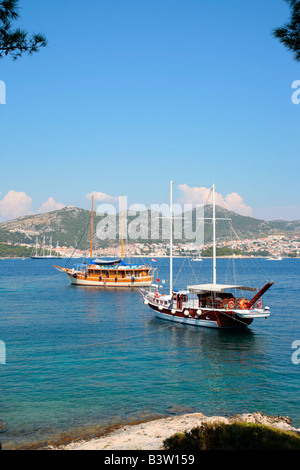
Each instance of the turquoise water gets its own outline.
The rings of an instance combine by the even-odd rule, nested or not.
[[[0,339],[6,343],[6,364],[0,365],[0,421],[4,427],[0,435],[3,449],[99,431],[99,427],[185,412],[201,412],[208,415],[232,415],[237,413],[260,411],[268,414],[290,416],[294,426],[300,427],[299,380],[300,366],[292,363],[292,341],[300,340],[299,315],[300,295],[299,286],[300,260],[287,259],[280,261],[254,260],[252,264],[247,261],[247,274],[241,260],[234,261],[235,268],[241,268],[243,282],[259,277],[259,287],[266,276],[276,282],[264,297],[264,303],[272,308],[272,315],[266,320],[258,320],[245,330],[232,331],[216,330],[178,325],[156,319],[149,308],[143,304],[141,296],[137,290],[102,290],[70,286],[68,278],[54,269],[52,260],[0,260]],[[174,259],[174,272],[182,270],[176,286],[197,282],[210,282],[211,260],[193,264],[194,273],[189,270],[189,261]],[[233,261],[218,260],[218,281],[227,281]],[[168,259],[158,261],[160,279],[168,279]]]

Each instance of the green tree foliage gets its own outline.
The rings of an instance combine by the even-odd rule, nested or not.
[[[241,250],[228,248],[229,247],[217,247],[216,250],[216,255],[221,257],[222,256],[226,256],[241,255],[243,254]],[[214,248],[210,247],[202,251],[201,254],[202,257],[212,257],[213,255],[213,249]]]
[[[273,34],[283,44],[291,51],[293,52],[295,60],[300,62],[300,0],[284,0],[289,4],[291,11],[291,17],[290,22],[281,27],[274,29]]]
[[[19,18],[18,7],[19,0],[4,0],[0,2],[0,59],[6,56],[10,56],[14,60],[26,53],[30,55],[35,52],[38,52],[41,47],[45,47],[47,43],[45,36],[41,34],[35,34],[28,38],[28,33],[22,29],[13,27],[12,23]]]
[[[0,243],[0,258],[15,257],[19,258],[22,257],[30,257],[32,253],[32,248],[28,248],[23,246],[13,245],[8,245]]]

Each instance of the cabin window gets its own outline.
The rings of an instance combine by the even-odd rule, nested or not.
[[[206,293],[200,294],[198,294],[199,302],[199,307],[205,307],[209,305],[209,301],[208,299],[211,294],[207,292]]]

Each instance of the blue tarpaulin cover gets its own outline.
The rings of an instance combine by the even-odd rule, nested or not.
[[[104,265],[108,265],[123,264],[123,263],[120,259],[112,260],[108,260],[94,259],[96,260],[91,259],[90,262],[91,264]]]

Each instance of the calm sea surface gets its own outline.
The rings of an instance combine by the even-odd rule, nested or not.
[[[300,339],[300,323],[299,319],[300,293],[299,284],[300,260],[269,261],[260,259],[243,261],[222,259],[218,263],[218,282],[231,281],[232,266],[241,274],[235,281],[253,284],[257,278],[259,288],[265,279],[274,280],[275,284],[264,297],[264,304],[270,306],[272,314],[268,319],[257,320],[246,330],[217,330],[178,325],[156,319],[150,309],[143,304],[141,294],[136,290],[106,290],[71,286],[67,277],[53,268],[52,260],[0,260],[0,339],[6,344],[6,364],[0,364],[0,440],[4,449],[96,433],[103,427],[145,419],[189,412],[201,412],[207,415],[231,415],[244,412],[262,411],[267,414],[291,416],[293,426],[300,427],[300,413],[299,390],[300,366],[292,363],[292,342]],[[211,260],[195,263],[181,259],[174,259],[174,274],[180,271],[175,288],[197,282],[211,282]],[[159,259],[158,264],[158,277],[168,286],[168,259]],[[58,260],[57,264],[65,265],[66,260]]]

